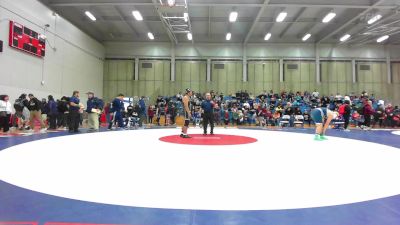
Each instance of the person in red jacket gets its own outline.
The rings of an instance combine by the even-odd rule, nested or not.
[[[387,127],[394,127],[394,123],[395,124],[393,119],[394,115],[394,109],[392,105],[392,104],[389,103],[385,108],[385,113],[386,117],[385,124]]]
[[[375,112],[372,107],[372,102],[368,100],[365,100],[364,103],[364,110],[363,108],[364,116],[364,126],[361,128],[365,130],[370,130],[371,128],[371,117]]]
[[[155,114],[153,107],[153,106],[150,105],[148,108],[148,113],[147,111],[148,115],[149,118],[148,119],[149,124],[152,124],[153,122],[153,118]]]

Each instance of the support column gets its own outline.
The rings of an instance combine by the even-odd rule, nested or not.
[[[135,65],[134,69],[135,67],[134,74],[134,80],[139,80],[139,58],[136,57],[135,60]]]
[[[386,51],[386,58],[387,74],[387,83],[390,84],[392,83],[392,78],[391,65],[391,61],[390,52],[387,48]]]
[[[173,43],[171,50],[171,81],[175,81],[176,76],[175,69],[175,46]]]
[[[243,67],[242,78],[243,82],[247,82],[248,78],[247,80],[247,54],[246,45],[244,45],[243,48],[243,64],[242,69]]]
[[[321,83],[321,79],[320,62],[320,58],[319,49],[318,45],[316,45],[315,50],[316,62],[315,60],[316,68],[316,80],[317,84],[320,84]]]
[[[284,76],[283,78],[284,75],[284,68],[283,59],[279,59],[279,66],[280,70],[279,68],[280,78],[280,82],[284,82],[283,81]]]
[[[211,60],[209,57],[207,60],[207,74],[206,81],[209,82],[211,81]]]
[[[352,59],[351,63],[352,61],[352,79],[353,83],[356,83],[357,82],[356,75],[356,63],[355,59]]]

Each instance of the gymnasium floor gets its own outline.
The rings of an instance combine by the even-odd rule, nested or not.
[[[193,139],[178,139],[179,128],[103,132],[71,135],[63,131],[53,133],[0,137],[0,224],[60,225],[71,224],[196,225],[383,225],[400,225],[400,131],[386,130],[363,131],[354,129],[347,133],[340,130],[329,130],[329,140],[320,142],[313,141],[313,129],[295,129],[217,128],[214,136],[203,136],[201,129],[190,129]]]

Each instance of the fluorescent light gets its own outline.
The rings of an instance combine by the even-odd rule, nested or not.
[[[192,38],[193,38],[191,33],[188,33],[187,36],[188,40],[192,40]]]
[[[154,40],[154,35],[150,32],[148,32],[148,35],[149,39]]]
[[[91,12],[87,11],[85,12],[86,16],[88,16],[92,21],[96,21],[96,18]]]
[[[137,21],[142,21],[143,19],[143,18],[140,12],[138,11],[133,11],[132,13],[134,17]]]
[[[187,22],[188,22],[188,13],[185,12],[183,15],[184,15],[184,21]]]
[[[238,16],[238,12],[233,11],[233,12],[230,13],[229,18],[230,23],[231,22],[235,22],[236,21]]]
[[[265,36],[264,40],[267,41],[271,38],[271,33],[267,33]]]
[[[281,12],[278,16],[277,15],[276,22],[283,22],[287,15],[287,12]]]
[[[305,35],[302,39],[304,41],[308,40],[311,36],[311,34],[309,33]]]
[[[324,17],[322,21],[323,23],[327,23],[331,21],[336,15],[336,13],[332,12],[329,13]]]
[[[231,40],[231,33],[227,33],[226,36],[226,40],[229,40],[227,41]]]
[[[383,36],[377,39],[378,44],[379,43],[384,41],[388,39],[389,37],[390,36],[386,35],[384,36]]]
[[[350,34],[346,34],[340,38],[340,41],[343,42],[349,39],[351,36]]]
[[[167,0],[167,4],[170,6],[174,6],[175,4],[175,0]]]
[[[372,24],[376,22],[377,21],[382,18],[382,16],[378,14],[378,15],[375,16],[368,20],[368,24]]]

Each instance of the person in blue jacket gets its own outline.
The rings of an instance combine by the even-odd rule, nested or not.
[[[48,98],[48,114],[47,112],[49,123],[49,128],[50,130],[54,130],[57,129],[57,119],[58,113],[57,104],[52,95],[49,95]]]
[[[102,109],[103,111],[104,104],[102,100],[96,97],[95,97],[93,92],[88,92],[87,94],[88,96],[86,112],[88,113],[88,132],[94,132],[99,130],[99,114],[100,116]]]
[[[80,106],[79,91],[74,91],[72,96],[70,97],[69,102],[69,132],[72,133],[77,133],[80,131],[78,131],[80,119],[80,112],[79,114]]]
[[[124,96],[123,94],[119,94],[112,102],[110,113],[111,114],[113,119],[111,120],[110,121],[108,128],[110,131],[114,122],[117,122],[119,128],[123,128],[124,126],[123,118],[122,116],[122,112],[125,111],[124,102],[123,103]]]

